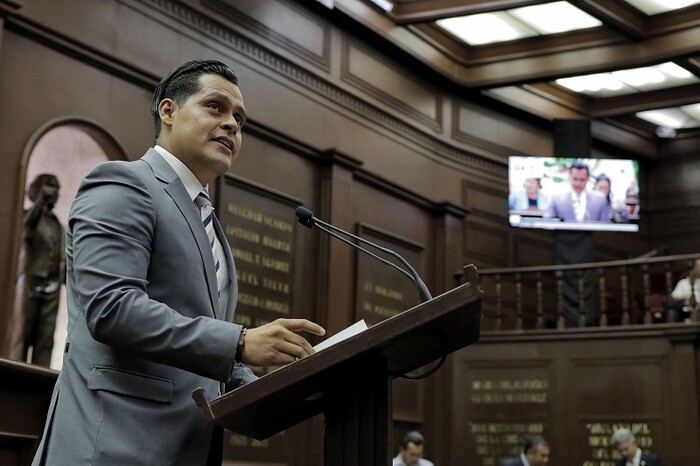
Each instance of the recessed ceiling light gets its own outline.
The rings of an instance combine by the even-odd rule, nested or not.
[[[528,25],[542,34],[551,34],[599,26],[603,23],[602,22],[569,3],[565,1],[556,2],[530,6],[508,10],[508,13],[516,17]]]
[[[690,118],[678,109],[674,108],[667,109],[663,109],[646,111],[636,113],[636,116],[640,118],[663,127],[678,129],[688,126],[693,126],[695,125]]]
[[[672,87],[691,83],[700,82],[698,77],[672,62],[658,65],[617,71],[610,73],[600,73],[559,79],[554,82],[558,84],[576,92],[602,97],[615,95],[630,94],[635,92]]]
[[[626,0],[627,3],[648,15],[652,15],[687,7],[693,5],[700,4],[700,0]]]
[[[537,32],[529,28],[512,17],[503,12],[497,12],[493,13],[487,13],[442,19],[435,22],[441,27],[449,31],[471,45],[480,45],[490,43],[507,41],[527,37],[536,36]]]

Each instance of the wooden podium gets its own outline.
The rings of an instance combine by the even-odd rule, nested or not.
[[[192,395],[198,406],[205,410],[207,418],[214,424],[259,440],[265,439],[320,413],[325,416],[324,466],[388,466],[391,460],[392,430],[391,380],[434,361],[439,361],[452,352],[478,341],[480,329],[480,303],[482,292],[478,287],[478,277],[474,265],[465,268],[466,284],[405,311],[337,344],[270,373],[253,382],[214,399],[209,399],[200,387]]]

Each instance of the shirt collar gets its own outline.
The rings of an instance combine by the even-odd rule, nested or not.
[[[197,178],[185,164],[179,159],[162,147],[156,144],[154,148],[174,170],[182,182],[190,197],[193,201],[196,197],[203,189],[207,189],[207,187],[203,187]]]
[[[635,466],[639,466],[640,465],[642,452],[640,448],[637,448],[637,450],[634,457],[632,461],[628,461],[627,463]]]
[[[521,453],[520,456],[520,458],[524,466],[530,466],[529,462],[528,462],[524,453]]]

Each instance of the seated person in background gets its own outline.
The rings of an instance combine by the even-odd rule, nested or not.
[[[608,218],[615,223],[627,223],[629,220],[626,206],[623,201],[613,201],[611,191],[611,180],[606,174],[601,174],[596,177],[596,182],[594,189],[604,196],[607,202]]]
[[[549,461],[549,444],[542,436],[534,436],[526,438],[523,450],[519,457],[503,460],[501,461],[499,466],[546,466]]]
[[[535,177],[525,178],[523,189],[512,194],[509,204],[510,210],[545,210],[549,203],[549,197],[541,191],[542,186],[540,178]]]
[[[578,160],[569,167],[569,176],[570,190],[554,197],[543,216],[549,218],[558,218],[564,221],[589,222],[610,222],[607,201],[599,192],[586,190],[590,174],[588,165]]]
[[[697,282],[700,277],[700,259],[695,260],[693,268],[689,271],[688,276],[679,280],[671,294],[671,296],[675,303],[680,304],[681,311],[685,314],[684,317],[689,317],[689,311],[696,306],[699,301],[700,303],[700,283]]]
[[[423,458],[423,446],[425,442],[423,435],[415,430],[410,432],[406,433],[401,442],[400,453],[392,460],[392,466],[434,466],[432,462]]]
[[[642,451],[637,445],[635,436],[629,429],[623,428],[615,431],[611,438],[611,445],[616,448],[623,458],[616,461],[616,466],[662,466],[662,462],[659,457],[651,453]]]

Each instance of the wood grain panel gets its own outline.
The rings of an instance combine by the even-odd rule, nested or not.
[[[330,67],[330,24],[321,20],[290,2],[283,0],[207,0],[202,3],[214,11],[220,12],[230,19],[255,33],[260,39],[267,40],[287,51],[307,61],[328,71]]]
[[[533,126],[524,124],[482,107],[462,102],[456,102],[453,106],[453,138],[470,144],[476,144],[490,148],[505,155],[524,154],[548,156],[552,155],[553,145],[550,133]]]
[[[551,240],[549,242],[544,238],[538,239],[520,234],[514,233],[513,236],[515,266],[531,266],[550,265],[554,263],[554,246]]]
[[[466,257],[482,258],[493,263],[498,263],[502,264],[507,255],[508,248],[507,243],[507,238],[503,230],[476,223],[469,223],[465,226],[464,233],[465,242],[463,247]]]
[[[341,77],[344,81],[358,88],[417,121],[437,130],[442,127],[441,97],[430,85],[415,78],[408,71],[390,63],[384,58],[357,42],[345,39],[343,48]]]
[[[475,214],[479,214],[503,224],[507,224],[507,218],[508,210],[507,201],[506,180],[497,187],[485,186],[464,181],[462,185],[462,194],[463,204],[471,211]]]

